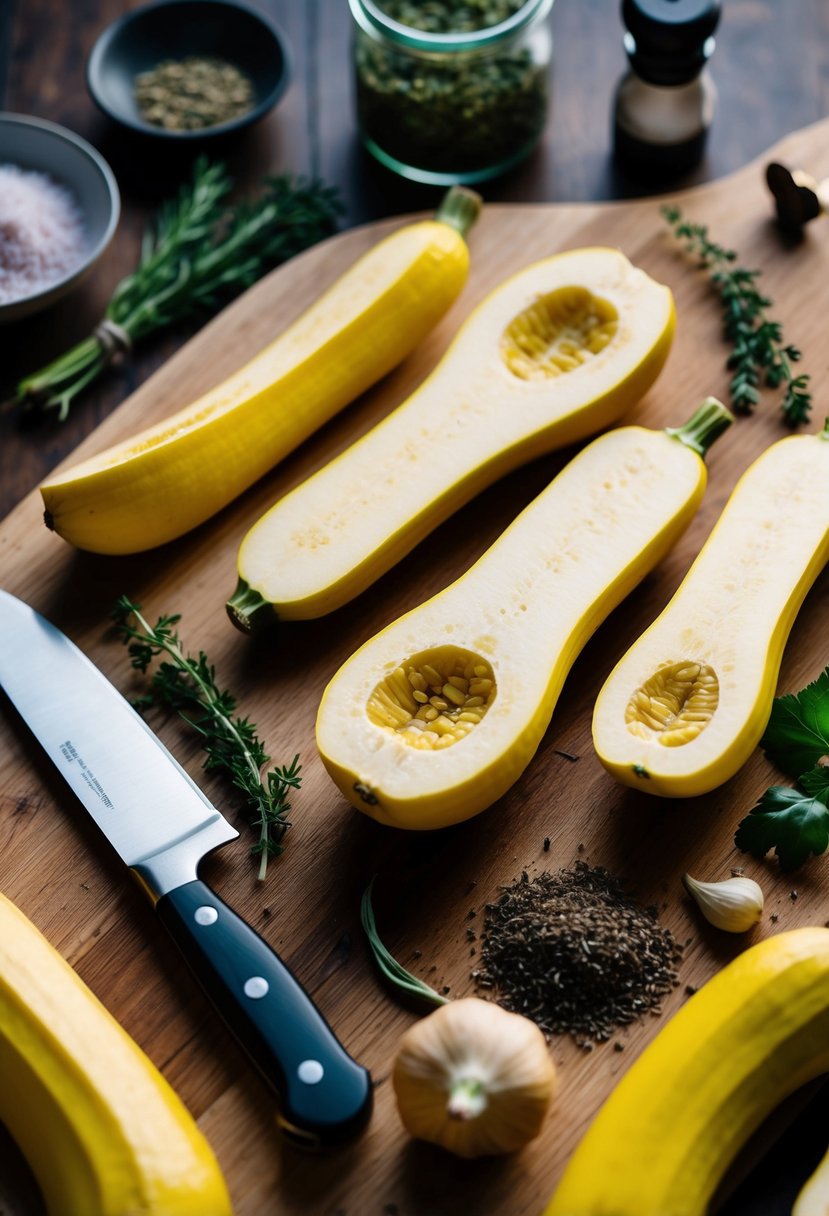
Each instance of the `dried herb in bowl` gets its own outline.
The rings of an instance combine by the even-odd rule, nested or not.
[[[171,131],[200,130],[228,122],[249,112],[256,102],[253,84],[249,76],[234,64],[208,56],[189,56],[180,60],[164,60],[151,69],[138,75],[135,80],[134,92],[137,106],[144,121]]]

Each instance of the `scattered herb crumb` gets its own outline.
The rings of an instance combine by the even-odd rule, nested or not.
[[[549,852],[551,843],[551,838],[548,836],[543,839],[543,852]]]

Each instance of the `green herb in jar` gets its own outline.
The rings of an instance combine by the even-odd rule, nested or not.
[[[473,32],[499,24],[515,14],[523,6],[524,0],[426,0],[420,3],[415,0],[379,0],[379,7],[392,19],[410,28],[435,33],[450,33]]]
[[[253,83],[247,75],[234,65],[213,57],[190,56],[181,60],[165,60],[149,71],[140,73],[135,79],[135,97],[141,117],[148,123],[173,131],[198,130],[222,124],[247,113],[254,107],[255,99]]]
[[[393,30],[385,35],[359,21],[355,48],[357,108],[364,138],[370,149],[386,164],[420,180],[472,181],[494,175],[522,157],[532,147],[544,124],[547,108],[547,73],[551,44],[541,22],[550,6],[523,0],[378,0],[378,7],[388,19],[427,36],[474,35],[504,22],[529,6],[538,13],[530,22],[480,44],[426,47],[399,40]]]

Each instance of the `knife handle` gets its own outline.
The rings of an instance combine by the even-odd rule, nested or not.
[[[307,993],[269,945],[200,879],[170,890],[157,901],[156,911],[214,1006],[268,1085],[276,1092],[279,1111],[278,1120],[287,1137],[307,1147],[325,1147],[347,1141],[362,1130],[372,1111],[371,1075],[348,1055]]]

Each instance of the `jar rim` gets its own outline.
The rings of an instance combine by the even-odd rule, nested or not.
[[[524,28],[535,19],[545,17],[552,7],[553,0],[528,0],[510,17],[496,25],[486,27],[480,30],[454,33],[432,33],[404,25],[387,15],[375,0],[349,0],[352,15],[359,26],[368,34],[380,33],[400,46],[427,51],[454,52],[472,50],[488,46]]]

